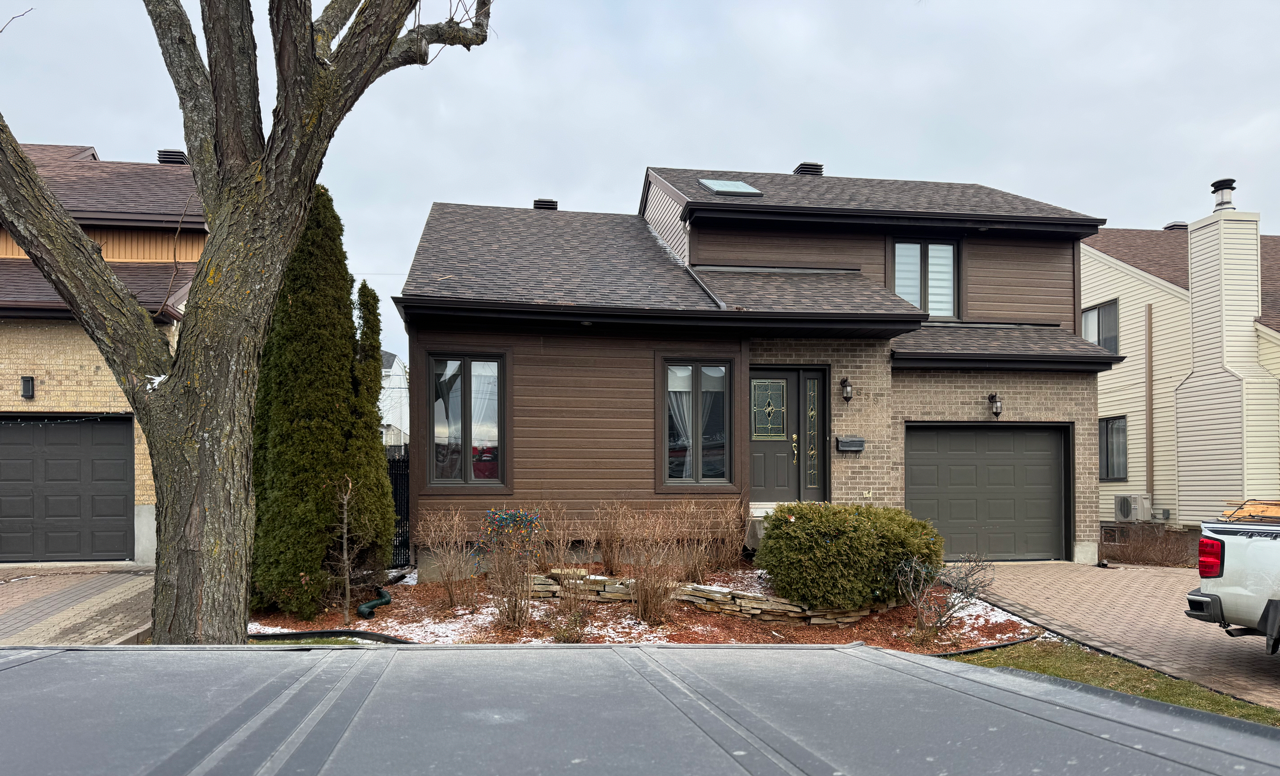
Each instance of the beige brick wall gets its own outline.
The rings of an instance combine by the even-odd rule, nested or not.
[[[130,408],[107,365],[89,338],[74,321],[0,318],[0,405],[0,413],[64,413],[130,412]],[[154,483],[145,438],[135,421],[135,505],[155,504]],[[35,376],[35,400],[22,400],[19,376]]]
[[[1005,408],[999,422],[1064,422],[1073,423],[1075,541],[1090,543],[1098,541],[1097,379],[1094,374],[973,370],[892,370],[887,341],[760,339],[751,342],[751,363],[826,366],[830,368],[833,436],[864,436],[867,449],[859,456],[832,453],[832,501],[839,503],[869,503],[902,506],[904,498],[905,423],[915,421],[993,422],[986,395],[998,392]],[[840,379],[848,376],[855,395],[847,405],[840,396]]]

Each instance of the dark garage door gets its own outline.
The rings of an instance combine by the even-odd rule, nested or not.
[[[0,418],[0,561],[118,560],[131,558],[133,543],[133,421],[114,418],[65,422],[19,422]]]
[[[932,522],[944,538],[948,558],[977,552],[993,560],[1030,559],[1060,559],[1065,557],[1064,440],[1062,429],[1027,427],[908,427],[906,433],[906,507],[915,517]]]

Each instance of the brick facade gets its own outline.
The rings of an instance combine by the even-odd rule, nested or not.
[[[130,407],[109,368],[95,346],[76,322],[67,320],[22,319],[0,319],[0,373],[6,376],[6,384],[0,390],[0,413],[98,413],[131,412]],[[153,477],[145,439],[139,426],[135,421],[134,497],[136,505],[155,505],[155,493]],[[21,396],[20,376],[35,376],[35,400],[24,400]]]
[[[1004,410],[999,422],[1071,422],[1074,449],[1068,451],[1068,460],[1073,462],[1074,482],[1073,492],[1075,560],[1090,563],[1096,556],[1098,533],[1097,375],[1089,373],[1029,372],[982,370],[891,369],[889,342],[876,340],[757,339],[750,343],[751,364],[826,366],[830,369],[833,436],[864,436],[867,448],[860,456],[833,453],[831,485],[833,502],[902,506],[904,501],[905,423],[915,421],[993,422],[987,398],[990,393],[1000,394]],[[842,400],[839,381],[846,376],[852,385],[855,397],[847,404]]]

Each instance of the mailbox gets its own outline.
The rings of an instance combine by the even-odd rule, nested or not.
[[[836,448],[837,452],[845,452],[860,453],[864,451],[865,445],[865,439],[861,437],[837,437],[836,442]]]

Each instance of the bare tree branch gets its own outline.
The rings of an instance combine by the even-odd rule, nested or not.
[[[200,0],[214,109],[214,126],[215,148],[223,183],[235,177],[250,165],[261,159],[265,146],[261,111],[252,13],[249,0]]]
[[[189,19],[179,0],[143,0],[156,34],[163,58],[176,91],[184,120],[184,133],[188,156],[205,211],[207,222],[212,223],[212,215],[218,208],[221,189],[214,143],[214,105],[208,72],[196,43]]]
[[[33,11],[35,7],[31,7],[22,13],[13,16],[2,26],[0,26],[0,33],[3,33],[11,23],[17,19],[21,18]]]
[[[269,13],[277,78],[277,96],[273,122],[272,135],[291,136],[309,123],[306,118],[307,114],[317,112],[321,106],[310,104],[315,93],[314,81],[318,65],[312,29],[311,7],[309,0],[271,0]]]
[[[145,402],[149,386],[146,377],[167,375],[172,361],[166,341],[143,308],[105,262],[99,245],[90,240],[49,190],[0,115],[0,222],[65,302],[80,325],[91,338],[118,379],[125,394],[136,407]]]
[[[473,46],[480,45],[487,41],[492,0],[477,0],[475,10],[470,14],[467,6],[462,6],[463,20],[451,18],[443,22],[415,27],[397,39],[375,75],[375,79],[391,71],[408,65],[425,64],[429,61],[428,50],[429,45],[460,46],[469,50]],[[466,16],[470,16],[470,26],[463,26]]]
[[[313,36],[317,55],[327,59],[332,54],[333,44],[339,33],[349,21],[363,0],[330,0],[313,25]]]

